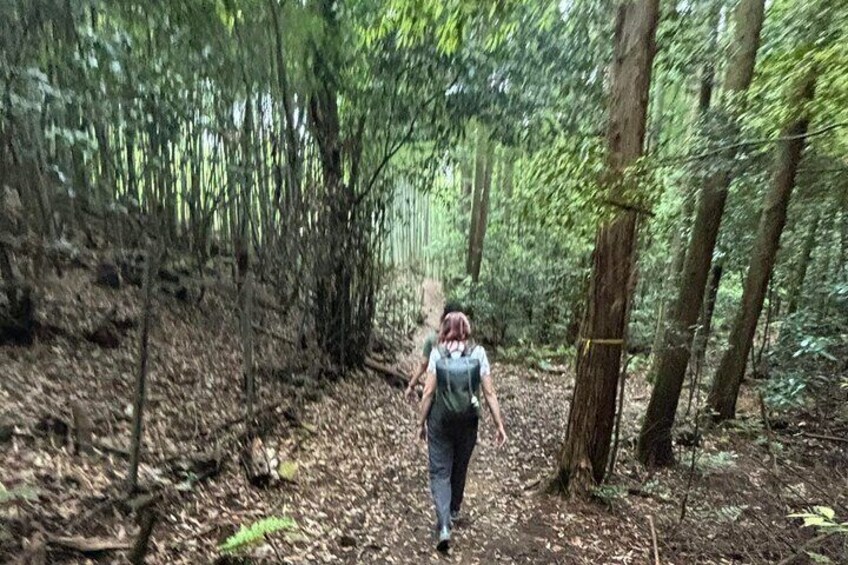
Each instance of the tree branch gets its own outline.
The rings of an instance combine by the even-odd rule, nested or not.
[[[362,193],[356,198],[355,205],[360,204],[372,189],[381,172],[398,151],[408,142],[412,135],[417,121],[424,109],[432,103],[439,96],[456,84],[459,78],[458,74],[450,83],[447,88],[435,93],[422,104],[418,112],[411,121],[406,131],[399,141],[390,149],[385,154],[381,161],[375,169]]]
[[[764,138],[745,140],[735,143],[722,146],[716,148],[705,152],[692,155],[686,155],[666,158],[660,161],[658,166],[664,166],[678,163],[682,163],[699,160],[717,155],[725,152],[729,150],[751,146],[768,144],[807,138],[818,136],[842,127],[848,127],[848,122],[836,122],[810,132],[772,138]]]

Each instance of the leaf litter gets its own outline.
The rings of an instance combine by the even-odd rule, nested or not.
[[[778,438],[785,447],[777,473],[769,466],[766,448],[729,429],[708,435],[701,450],[718,462],[724,453],[734,453],[733,465],[716,464],[708,473],[688,473],[689,450],[680,449],[680,466],[651,473],[634,462],[633,445],[650,391],[641,374],[628,380],[619,464],[610,482],[622,493],[607,504],[569,500],[544,492],[566,427],[572,372],[494,363],[493,371],[511,441],[501,451],[493,448],[493,428],[486,415],[470,470],[463,519],[448,557],[434,552],[433,521],[426,466],[426,446],[413,439],[415,412],[398,391],[371,372],[358,372],[328,384],[308,361],[317,357],[268,337],[258,337],[257,365],[260,369],[260,403],[284,402],[270,410],[271,425],[264,430],[264,446],[277,458],[280,480],[261,490],[248,483],[231,440],[240,433],[241,382],[239,345],[231,337],[238,318],[224,283],[197,309],[160,296],[156,308],[142,472],[143,484],[158,497],[159,522],[154,531],[147,563],[199,563],[222,559],[218,546],[243,527],[275,515],[295,519],[297,531],[274,534],[273,543],[287,563],[648,563],[653,557],[647,516],[655,520],[663,563],[769,562],[790,554],[808,535],[785,517],[791,511],[819,504],[845,510],[848,504],[845,486],[846,451],[801,439],[789,428]],[[0,478],[5,492],[0,508],[0,557],[48,555],[48,562],[114,562],[137,532],[135,510],[122,494],[130,427],[127,411],[135,372],[137,329],[130,329],[118,348],[106,349],[62,335],[27,348],[0,348],[0,399],[3,417],[14,421],[14,434],[0,448]],[[85,271],[70,271],[63,280],[46,281],[43,301],[53,320],[59,320],[71,335],[85,330],[92,318],[115,307],[128,320],[139,315],[140,296],[137,288],[116,292],[91,285]],[[95,423],[95,454],[76,455],[65,430],[73,425],[68,400],[84,401]],[[305,374],[321,394],[309,394],[274,374]],[[272,312],[263,314],[262,324],[283,336],[292,330]],[[256,561],[277,562],[277,553],[264,543],[248,554]],[[398,365],[408,374],[417,360],[417,340]],[[679,521],[681,497],[692,480],[686,517]],[[48,427],[61,433],[34,433],[46,417],[56,420]],[[440,303],[430,286],[430,325]],[[208,454],[206,466],[198,465],[198,454]],[[84,548],[107,549],[85,555]],[[821,425],[810,419],[803,429]]]

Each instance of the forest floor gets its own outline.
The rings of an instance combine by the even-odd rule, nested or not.
[[[415,412],[399,391],[373,372],[359,372],[340,379],[314,369],[317,352],[297,350],[290,326],[281,315],[266,310],[257,323],[267,330],[259,337],[257,360],[264,417],[263,438],[266,451],[296,471],[262,489],[250,485],[239,462],[241,376],[232,290],[221,281],[197,307],[163,294],[159,299],[152,338],[146,442],[141,478],[158,512],[147,563],[225,562],[217,546],[240,527],[269,516],[291,516],[298,524],[296,532],[276,534],[246,553],[253,561],[299,563],[773,563],[793,555],[816,534],[786,516],[818,504],[833,507],[840,517],[848,516],[848,418],[844,397],[792,414],[769,431],[763,427],[754,389],[746,385],[737,421],[706,434],[692,462],[691,450],[678,445],[679,466],[649,473],[633,459],[633,445],[650,390],[641,373],[628,378],[618,461],[613,478],[593,501],[574,501],[543,492],[564,432],[574,375],[567,365],[493,364],[493,373],[511,440],[499,451],[492,445],[493,429],[487,415],[471,466],[463,520],[448,556],[435,553],[424,444],[413,439]],[[138,288],[108,289],[92,285],[90,269],[77,268],[42,281],[42,311],[64,329],[29,347],[0,346],[0,423],[5,432],[0,440],[0,562],[119,562],[136,535],[135,508],[150,500],[123,496],[138,329],[130,323],[116,347],[105,348],[82,338],[104,316],[137,321],[141,294]],[[424,296],[427,321],[397,364],[407,375],[416,361],[423,335],[434,325],[442,302],[437,283],[426,282]],[[72,446],[74,407],[91,415],[96,449],[79,455]],[[846,563],[845,541],[835,536],[806,549]],[[810,562],[805,553],[794,563]]]

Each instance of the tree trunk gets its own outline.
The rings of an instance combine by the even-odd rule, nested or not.
[[[714,173],[705,181],[698,204],[680,286],[675,304],[669,313],[666,344],[657,363],[656,380],[640,435],[638,447],[638,458],[644,463],[650,465],[670,465],[674,460],[671,438],[672,429],[689,359],[694,330],[701,308],[710,267],[731,178],[730,171],[725,167]],[[735,11],[736,24],[734,44],[737,48],[729,62],[725,85],[731,95],[740,96],[746,92],[752,79],[764,13],[764,0],[742,0]],[[734,149],[722,156],[723,162],[732,162],[736,154]],[[739,111],[732,100],[729,104],[731,111]]]
[[[509,229],[510,223],[512,216],[511,212],[512,208],[511,201],[514,189],[515,165],[515,156],[513,148],[509,147],[505,147],[503,151],[504,156],[504,160],[502,168],[501,189],[501,195],[499,199],[500,204],[503,208],[503,224]]]
[[[472,213],[471,230],[469,236],[468,272],[473,282],[478,282],[481,270],[484,242],[487,225],[492,179],[492,170],[494,159],[494,144],[489,140],[484,140],[481,133],[478,145],[478,159],[475,175],[479,175],[475,180],[475,187]]]
[[[713,264],[709,278],[707,293],[701,310],[700,319],[695,334],[692,347],[692,354],[693,364],[696,368],[702,366],[707,344],[710,336],[713,316],[720,284],[724,269],[724,261],[720,259]]]
[[[577,362],[575,386],[565,441],[559,455],[559,467],[554,486],[574,494],[583,494],[603,479],[607,464],[614,421],[621,356],[629,296],[636,227],[636,212],[629,210],[617,212],[613,218],[601,225],[596,235],[592,275]],[[651,72],[655,49],[655,35],[658,17],[658,0],[642,0],[637,2],[625,2],[619,5],[616,24],[614,55],[611,70],[610,117],[608,128],[609,163],[611,196],[623,198],[623,171],[641,156],[643,149]]]
[[[842,202],[841,207],[842,211],[839,231],[840,247],[839,255],[840,257],[840,266],[838,275],[843,276],[848,276],[848,182],[846,182],[843,188],[842,195]]]
[[[133,408],[133,423],[130,454],[130,462],[127,485],[129,493],[138,491],[138,471],[142,443],[143,421],[143,416],[146,400],[146,383],[148,368],[148,344],[152,313],[152,299],[157,263],[155,244],[151,243],[148,247],[143,285],[143,301],[142,324],[139,342],[139,368],[136,378]]]
[[[803,291],[803,287],[816,239],[816,235],[819,223],[820,216],[818,210],[814,216],[807,232],[799,259],[796,272],[795,271],[788,295],[788,304],[786,314],[790,316],[796,312],[801,295]]]
[[[728,342],[728,347],[723,356],[714,379],[708,402],[715,418],[720,421],[735,417],[736,401],[768,285],[772,272],[782,230],[785,224],[787,209],[795,181],[796,173],[803,154],[809,122],[808,104],[814,97],[816,76],[814,70],[807,73],[800,81],[792,95],[789,106],[800,113],[781,130],[781,137],[791,138],[778,144],[775,165],[775,170],[770,190],[766,197],[744,287],[741,305]]]
[[[473,178],[474,172],[470,155],[468,153],[470,150],[464,151],[460,159],[460,169],[462,193],[465,198],[471,198],[473,195]]]
[[[472,276],[472,280],[477,281],[473,276],[473,270],[475,250],[475,238],[478,231],[478,224],[481,215],[482,201],[482,196],[484,189],[484,181],[486,170],[486,156],[488,141],[486,134],[482,125],[477,125],[477,131],[475,149],[474,174],[471,198],[472,207],[469,227],[468,244],[466,259],[466,274]]]
[[[252,439],[254,426],[254,410],[256,397],[255,374],[253,367],[254,346],[253,333],[253,284],[254,276],[252,270],[248,269],[242,287],[242,302],[240,310],[241,318],[242,359],[244,384],[245,404],[246,421],[249,432],[249,438]]]
[[[289,81],[287,68],[284,53],[283,38],[277,4],[277,0],[267,0],[272,19],[275,39],[275,59],[277,70],[278,85],[282,98],[285,123],[285,147],[287,160],[286,173],[286,180],[287,192],[286,205],[287,214],[291,214],[293,208],[300,197],[301,156],[293,110],[293,94]]]

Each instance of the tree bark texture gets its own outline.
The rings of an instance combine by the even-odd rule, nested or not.
[[[596,235],[592,274],[586,312],[581,330],[574,391],[565,441],[559,454],[559,468],[554,487],[582,495],[603,479],[607,464],[614,421],[621,355],[628,307],[637,218],[635,211],[620,211],[600,227]],[[611,70],[610,115],[608,130],[609,166],[612,196],[621,196],[624,169],[635,162],[643,152],[651,72],[655,49],[655,35],[658,18],[659,0],[642,0],[637,2],[624,2],[619,5],[616,25],[614,55]]]
[[[671,434],[689,359],[694,331],[699,316],[731,178],[730,170],[725,165],[706,179],[699,198],[688,251],[684,263],[683,274],[676,301],[669,313],[663,350],[657,364],[655,383],[640,435],[637,452],[640,461],[649,465],[668,465],[674,462]],[[747,90],[752,79],[764,14],[764,0],[741,0],[735,12],[734,52],[729,60],[725,82],[725,88],[731,96],[742,96]],[[730,150],[722,157],[725,163],[732,162],[736,154],[735,150]],[[738,101],[731,101],[729,106],[733,112]]]

